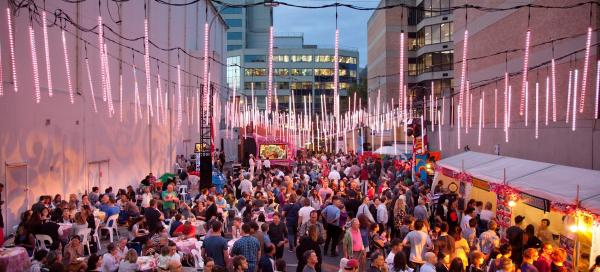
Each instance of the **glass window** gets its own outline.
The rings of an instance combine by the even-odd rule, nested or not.
[[[441,40],[441,42],[448,42],[452,40],[451,23],[440,24]]]
[[[244,57],[244,61],[245,63],[260,62],[266,62],[266,56],[264,55],[245,55]]]
[[[439,15],[440,1],[441,0],[431,0],[432,5],[431,8],[432,9],[431,16],[437,16]]]
[[[227,67],[226,71],[227,75],[227,83],[230,88],[239,88],[240,86],[240,62],[241,57],[239,56],[233,56],[227,58]]]
[[[245,71],[245,76],[267,76],[267,72],[266,68],[246,68]]]
[[[223,14],[242,14],[242,8],[236,7],[227,7],[220,12]]]
[[[314,75],[317,76],[333,76],[334,74],[334,69],[314,69]]]
[[[340,82],[339,85],[339,89],[341,90],[345,90],[349,89],[350,85],[349,83],[344,82]]]
[[[430,10],[431,10],[431,4],[432,0],[425,0],[423,1],[424,9],[424,17],[431,17],[432,14]]]
[[[287,55],[274,55],[273,58],[273,62],[289,62],[289,56]]]
[[[288,76],[289,74],[288,69],[282,68],[276,68],[278,69],[273,69],[273,74],[276,76]]]
[[[291,76],[313,76],[312,69],[290,69],[290,72],[289,72]]]
[[[227,39],[230,40],[241,40],[242,38],[242,32],[227,32]]]
[[[440,42],[440,25],[435,25],[431,26],[431,44],[441,43]]]
[[[265,90],[267,86],[266,82],[244,82],[244,88],[248,90],[251,90],[252,88],[252,83],[254,83],[254,90]]]
[[[240,19],[225,19],[226,22],[229,27],[242,27],[242,20]]]
[[[450,5],[450,0],[441,0],[441,2],[440,7],[441,11],[440,15],[444,15],[449,14],[451,13],[449,9]]]
[[[424,32],[424,44],[427,45],[431,44],[432,43],[431,36],[431,26],[427,26],[423,28]]]
[[[312,89],[312,82],[308,82],[304,81],[306,82],[291,82],[291,89]]]
[[[333,62],[334,56],[332,55],[319,55],[315,57],[315,62]]]
[[[227,50],[230,51],[237,50],[241,49],[242,46],[240,45],[227,45]]]
[[[315,89],[329,89],[333,90],[334,88],[334,83],[332,82],[315,82]]]
[[[290,55],[290,62],[312,62],[312,55]]]
[[[278,90],[289,89],[290,87],[290,86],[289,82],[276,82],[276,87]]]

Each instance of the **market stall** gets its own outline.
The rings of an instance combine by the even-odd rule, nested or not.
[[[600,171],[565,166],[501,156],[472,152],[467,152],[438,161],[434,186],[440,181],[444,181],[444,186],[456,186],[460,195],[466,200],[473,199],[485,202],[491,202],[499,225],[504,229],[512,224],[515,216],[520,215],[525,216],[525,225],[532,224],[537,228],[541,219],[548,219],[551,223],[549,229],[554,235],[556,245],[565,248],[570,254],[570,262],[582,271],[589,266],[589,260],[599,254],[600,228],[599,224],[600,216]]]

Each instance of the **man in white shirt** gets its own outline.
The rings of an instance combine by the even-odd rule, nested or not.
[[[263,162],[263,166],[265,169],[265,170],[269,171],[271,167],[271,164],[269,159],[268,158],[264,158]]]
[[[396,271],[392,268],[394,268],[394,259],[396,254],[402,250],[402,242],[399,238],[395,238],[391,241],[390,246],[391,251],[386,258],[385,261],[388,267],[388,271]]]
[[[328,179],[333,180],[339,181],[341,178],[341,177],[338,171],[333,167],[332,168],[328,176]]]
[[[435,266],[437,262],[437,258],[435,254],[432,252],[427,252],[424,257],[425,262],[421,268],[420,267],[420,272],[436,272],[436,268]]]
[[[414,224],[414,230],[408,233],[402,242],[403,246],[410,246],[410,251],[409,262],[418,267],[424,264],[423,257],[423,252],[433,248],[433,244],[429,236],[426,232],[426,230],[423,230],[424,224],[424,220],[417,220]],[[435,262],[436,261],[432,262],[433,266],[433,270],[427,270],[430,271],[435,271]],[[434,259],[436,254],[430,253],[433,254]]]
[[[303,201],[303,206],[298,212],[298,227],[302,226],[302,225],[310,220],[310,213],[315,209],[310,205],[310,201],[308,198],[304,198]]]
[[[364,214],[367,216],[371,223],[375,223],[376,222],[374,218],[369,209],[369,199],[368,197],[364,197],[362,203],[359,207],[356,216],[357,219],[359,215]]]
[[[377,213],[377,223],[379,224],[380,230],[381,231],[385,231],[388,221],[388,213],[387,209],[385,205],[385,197],[383,201],[382,202],[379,198],[375,198],[374,202],[375,202]]]
[[[469,229],[469,223],[470,219],[474,217],[474,213],[475,209],[472,207],[468,207],[465,211],[465,217],[464,215],[461,221],[460,226],[462,230]]]
[[[250,195],[252,195],[253,188],[252,183],[249,179],[249,175],[248,173],[244,173],[243,175],[244,179],[240,182],[239,188],[242,193],[245,192],[249,194]]]
[[[249,166],[250,178],[252,178],[254,177],[255,163],[254,156],[255,155],[251,154],[249,156]]]

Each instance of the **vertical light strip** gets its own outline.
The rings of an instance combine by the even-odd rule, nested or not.
[[[539,135],[539,82],[536,82],[535,91],[535,139],[538,139]]]
[[[0,96],[3,96],[4,92],[4,80],[2,60],[2,53],[1,55],[2,50],[1,43],[0,45]]]
[[[461,150],[461,128],[460,115],[458,115],[457,118],[457,149]],[[459,102],[458,107],[458,112],[461,112],[461,106]]]
[[[438,121],[438,132],[439,146],[439,150],[442,151],[442,129],[441,125],[442,125],[441,121]],[[438,119],[441,119],[441,112],[439,111],[437,111]]]
[[[430,102],[430,120],[432,124],[431,126],[431,130],[434,131],[435,131],[434,118],[434,82],[432,79],[431,83],[431,87]]]
[[[120,69],[119,82],[119,119],[122,124],[123,121],[123,80],[122,69]],[[95,97],[94,100],[95,102]]]
[[[272,84],[273,74],[273,69],[272,65],[273,61],[273,49],[274,43],[273,38],[274,40],[273,33],[273,26],[270,26],[269,31],[269,38],[268,59],[268,89],[266,101],[266,108],[267,112],[270,112],[272,107],[272,96],[273,88]]]
[[[110,68],[108,58],[108,54],[107,45],[105,42],[104,47],[104,58],[106,81],[107,99],[108,105],[109,115],[111,118],[114,112],[112,94],[111,80],[110,73]]]
[[[66,42],[65,32],[63,28],[61,31],[62,37],[62,41],[64,57],[66,71],[68,87],[69,95],[71,104],[75,103],[74,102],[73,90],[72,85],[70,68],[68,56],[68,52]]]
[[[177,96],[178,94],[177,101],[177,126],[180,127],[181,127],[182,121],[182,106],[181,87],[181,73],[180,64],[178,64],[177,67]]]
[[[511,118],[511,110],[510,110],[512,103],[512,86],[509,85],[508,90],[508,107],[509,109],[507,115],[508,117],[507,122],[507,126],[505,138],[506,142],[509,142],[509,133]]]
[[[497,119],[498,109],[498,93],[497,86],[494,90],[494,128],[497,128],[497,124],[498,118]]]
[[[30,23],[29,28],[30,47],[31,51],[31,58],[33,71],[34,83],[35,93],[36,103],[40,103],[41,97],[39,74],[38,66],[37,53],[35,41],[35,33],[33,29],[33,27]]]
[[[336,118],[336,122],[339,124],[340,120],[340,115],[339,117],[340,112],[339,107],[340,109],[339,102],[338,92],[339,82],[339,31],[336,27],[335,35],[334,56],[334,98],[333,96],[334,102],[334,113]],[[338,130],[336,131],[339,131],[339,125],[338,126]],[[336,142],[337,144],[337,139]]]
[[[200,107],[201,103],[200,98],[200,89],[198,88],[196,88],[196,100],[198,104],[197,103],[196,110],[197,128],[197,132],[200,133]],[[158,110],[157,111],[158,113]]]
[[[587,82],[589,66],[590,52],[591,46],[592,28],[588,27],[587,37],[586,42],[586,47],[584,64],[582,78],[581,94],[579,112],[583,114],[586,93],[587,87]]]
[[[600,92],[600,59],[597,63],[596,88],[595,93],[596,93],[594,117],[596,119],[600,118],[599,117],[599,110]]]
[[[468,30],[465,30],[464,34],[463,45],[461,73],[460,90],[459,102],[458,113],[458,122],[460,123],[462,120],[462,111],[464,108],[463,104],[464,100],[464,95],[466,84],[467,86],[466,79],[467,58],[468,42]],[[460,150],[460,145],[459,148]]]
[[[550,89],[549,84],[550,80],[548,75],[546,78],[545,99],[545,125],[548,126],[549,122],[549,94],[550,96],[549,89]]]
[[[51,70],[50,54],[49,49],[49,43],[47,27],[47,16],[46,12],[42,9],[42,26],[44,41],[44,49],[45,53],[46,69],[47,69],[46,74],[47,74],[48,90],[49,96],[52,97],[53,95],[53,86]]]
[[[14,34],[13,29],[12,18],[11,9],[7,7],[7,23],[9,35],[9,45],[11,58],[12,72],[12,76],[14,88],[14,92],[18,92],[18,84],[16,66],[15,52],[14,43]]]
[[[556,122],[557,120],[557,116],[556,97],[556,75],[555,62],[554,57],[551,61],[551,66],[552,86],[552,98],[553,118],[553,122]]]
[[[103,23],[102,18],[100,15],[98,18],[98,46],[99,50],[100,66],[102,82],[102,87],[103,101],[106,102],[107,91],[106,88],[107,88],[106,83],[107,79],[106,76],[104,60],[104,54],[103,29]]]
[[[92,80],[91,75],[90,67],[89,66],[89,61],[87,57],[86,56],[85,61],[86,69],[88,78],[89,86],[91,94],[91,98],[94,109],[94,112],[97,113],[97,105],[96,105],[94,89]]]
[[[575,69],[573,83],[573,100],[572,119],[572,131],[575,131],[576,129],[576,117],[577,111],[576,107],[577,103],[577,94],[578,90],[577,86],[578,76],[578,69]]]
[[[151,97],[152,96],[151,85],[151,79],[150,56],[149,37],[148,24],[148,20],[146,17],[144,20],[144,42],[145,50],[144,59],[145,65],[146,87],[146,91],[147,105],[149,112],[148,117],[148,121],[150,121],[150,117],[153,116],[153,109]]]
[[[524,60],[522,76],[522,86],[519,113],[523,116],[526,101],[525,100],[527,86],[528,64],[529,60],[530,42],[531,32],[529,28],[526,33],[525,48]]]
[[[162,97],[161,82],[160,71],[157,71],[157,78],[156,97],[156,116],[157,124],[159,124],[160,126],[161,120],[160,116],[161,98]],[[198,109],[200,108],[200,104],[198,104]],[[201,103],[199,102],[201,101],[197,100],[198,103]],[[163,116],[163,118],[166,118],[166,116]]]
[[[481,98],[483,102],[482,103],[482,128],[485,128],[485,91],[482,91],[482,98]]]
[[[508,103],[509,95],[508,97],[509,83],[509,79],[508,74],[509,73],[505,72],[504,77],[504,112],[503,116],[504,126],[504,130],[507,131],[508,127],[508,111],[509,113]]]
[[[204,27],[204,48],[203,71],[203,78],[204,82],[203,87],[203,111],[206,115],[208,112],[210,98],[209,97],[209,79],[208,72],[209,66],[208,68],[209,61],[208,57],[209,43],[209,25],[206,19]],[[205,124],[208,124],[208,118],[205,118]]]
[[[567,89],[567,100],[566,117],[565,122],[567,123],[569,122],[569,118],[571,99],[571,89],[572,83],[573,71],[571,70],[569,70],[569,76]]]
[[[398,103],[399,101],[399,106],[400,108],[402,104],[403,106],[403,96],[404,76],[404,64],[405,44],[405,33],[401,30],[400,37],[400,47],[399,68],[399,98]]]
[[[138,118],[138,105],[139,97],[138,82],[137,77],[136,68],[135,64],[133,64],[132,69],[133,69],[134,85],[134,119],[136,124],[137,124]]]
[[[528,125],[528,111],[529,95],[528,82],[525,82],[525,102],[524,106],[525,124],[526,128]]]
[[[439,120],[442,126],[443,124],[444,126],[445,112],[445,96],[442,95],[442,100],[441,113],[440,120]]]
[[[483,104],[483,98],[480,98],[479,105],[479,118],[478,135],[478,146],[481,146],[481,142],[482,126],[482,118],[483,110],[482,112]]]
[[[472,104],[470,90],[470,83],[467,79],[466,84],[466,90],[465,97],[466,101],[465,105],[465,124],[464,122],[465,128],[465,132],[468,134],[472,124],[471,122],[472,108]]]

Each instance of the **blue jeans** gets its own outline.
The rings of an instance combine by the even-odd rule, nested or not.
[[[296,245],[297,231],[297,226],[295,225],[287,225],[289,249],[293,251]]]

